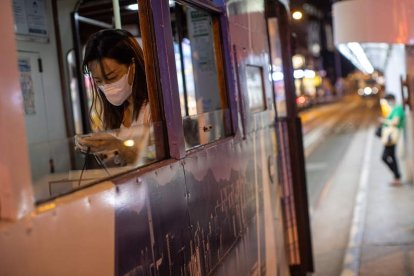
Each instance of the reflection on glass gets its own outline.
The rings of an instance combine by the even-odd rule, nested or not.
[[[253,112],[257,112],[265,110],[265,104],[263,84],[262,73],[262,68],[257,66],[246,65],[246,79],[248,98],[249,105],[249,109]]]
[[[230,126],[229,118],[230,118],[229,110],[225,109],[191,116],[183,117],[183,122],[185,143],[186,149],[190,149],[201,145],[215,141],[230,135],[231,134],[229,126]]]
[[[269,18],[267,21],[268,25],[269,39],[270,43],[271,55],[271,80],[273,84],[274,92],[275,96],[276,106],[278,117],[287,117],[286,97],[286,93],[284,83],[283,64],[281,50],[281,44],[277,18]]]
[[[35,201],[42,201],[100,181],[105,178],[116,175],[159,160],[164,153],[157,151],[155,136],[162,141],[161,127],[161,123],[136,125],[128,129],[120,129],[84,135],[79,137],[93,139],[100,139],[105,136],[112,136],[120,142],[110,149],[92,152],[90,149],[79,149],[76,145],[75,138],[64,139],[35,144],[30,146],[30,152],[32,175],[34,185]],[[66,162],[68,150],[73,159],[72,165]]]
[[[201,10],[194,8],[181,5],[177,3],[172,10],[174,14],[175,22],[173,22],[174,47],[178,82],[179,86],[181,108],[183,116],[189,116],[221,109],[221,103],[219,91],[217,71],[217,65],[215,56],[214,41],[211,15]]]
[[[188,115],[193,115],[197,114],[197,108],[195,94],[193,67],[192,65],[191,50],[190,40],[184,38],[181,44],[182,55],[180,55],[180,49],[178,43],[174,41],[174,48],[176,65],[178,84],[179,88],[180,100],[181,112],[182,116],[186,116],[186,112],[185,108],[188,107]],[[182,66],[181,57],[183,60],[184,66]],[[185,100],[185,96],[187,100],[187,106]],[[184,88],[183,79],[185,82],[185,86]],[[184,89],[187,89],[185,94]],[[182,75],[184,71],[184,76]]]
[[[174,49],[181,109],[181,115],[182,113],[186,149],[190,149],[194,147],[212,142],[230,135],[230,116],[227,107],[222,101],[224,91],[220,91],[219,81],[219,77],[217,73],[217,65],[213,27],[213,17],[208,13],[199,9],[176,3],[176,5],[170,9],[172,13],[172,28],[174,40]]]
[[[71,50],[67,55],[67,61],[69,76],[69,81],[70,91],[72,106],[73,118],[74,122],[75,132],[77,134],[83,133],[83,128],[82,123],[80,103],[79,95],[79,91],[77,82],[76,71],[75,54],[74,50]]]

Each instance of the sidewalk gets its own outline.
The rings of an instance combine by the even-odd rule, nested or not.
[[[368,186],[366,212],[361,249],[359,275],[414,275],[414,188],[411,183],[405,183],[399,187],[395,187],[388,185],[392,180],[392,175],[380,159],[383,147],[378,138],[372,142],[371,163],[368,179]],[[403,160],[399,159],[400,170],[404,167]]]
[[[339,153],[335,154],[336,159],[336,164],[327,169],[315,173],[320,174],[329,174],[328,178],[325,182],[319,196],[310,207],[312,230],[313,247],[315,263],[315,276],[336,276],[340,275],[344,268],[352,272],[344,275],[357,275],[351,273],[358,270],[360,251],[354,252],[357,248],[359,251],[361,242],[357,244],[355,238],[350,238],[350,232],[358,233],[362,233],[363,224],[354,226],[352,222],[355,216],[358,222],[362,215],[354,216],[354,211],[356,208],[356,197],[359,189],[364,157],[368,138],[373,136],[366,130],[359,131],[355,134],[340,135],[337,141],[333,141],[334,137],[329,139],[307,160],[309,165],[320,160],[329,160],[329,163],[335,163],[330,157],[332,151],[342,145],[346,140],[350,139],[350,143],[343,148]],[[309,178],[309,184],[316,184],[319,180],[316,181]],[[348,262],[344,265],[344,259]]]
[[[408,182],[399,187],[389,185],[394,178],[381,159],[383,146],[378,138],[374,137],[374,127],[359,131],[353,138],[342,158],[338,159],[337,168],[330,172],[331,176],[327,182],[316,205],[310,208],[316,267],[315,275],[322,276],[352,275],[371,276],[384,275],[389,276],[414,275],[414,187]],[[400,170],[404,167],[400,161]],[[329,147],[324,151],[332,149]]]
[[[381,159],[383,147],[379,139],[368,136],[358,184],[349,236],[348,246],[345,253],[342,275],[346,276],[351,275],[374,276],[414,275],[414,188],[411,183],[404,182],[402,186],[397,187],[390,185],[393,176]],[[404,168],[404,160],[400,158],[400,169]]]

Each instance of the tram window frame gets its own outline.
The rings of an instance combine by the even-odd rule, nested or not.
[[[222,44],[225,40],[222,30],[223,26],[222,18],[224,14],[223,10],[211,3],[198,1],[182,0],[177,0],[175,5],[191,8],[208,14],[211,19],[211,31],[213,43],[213,49],[216,73],[217,75],[217,91],[220,102],[220,108],[202,113],[196,112],[195,116],[189,113],[187,96],[184,91],[184,108],[180,103],[180,113],[182,120],[186,151],[191,151],[205,145],[225,139],[234,135],[234,123],[232,119],[232,114],[231,101],[229,97],[231,90],[229,83],[226,64],[228,62],[225,55],[227,48]],[[182,77],[181,83],[185,86],[185,78],[177,74],[184,63],[181,48],[180,49],[180,68],[175,62],[173,70],[178,86],[179,86],[179,77]],[[178,34],[178,47],[182,47],[182,35]],[[175,11],[170,9],[170,24],[172,15]],[[176,87],[179,95],[180,93],[180,87]],[[199,125],[201,121],[204,125]],[[185,114],[182,114],[184,109]]]

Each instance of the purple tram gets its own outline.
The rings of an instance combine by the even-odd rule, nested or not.
[[[0,275],[290,275],[304,275],[313,270],[301,127],[296,111],[290,48],[288,0],[197,0],[81,1],[75,0],[9,1],[1,3],[2,36],[0,73],[3,91],[0,97],[1,138],[0,179]],[[141,156],[138,163],[112,167],[74,150],[74,135],[95,132],[88,113],[91,105],[90,80],[81,70],[83,48],[89,35],[104,28],[121,28],[133,33],[144,52],[146,76],[153,123],[136,128],[137,133],[148,133],[144,142],[141,134],[135,139],[124,140],[125,145],[140,143]]]

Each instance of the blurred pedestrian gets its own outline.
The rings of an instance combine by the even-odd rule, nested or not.
[[[384,150],[382,155],[382,159],[392,172],[394,176],[394,179],[391,184],[394,185],[401,185],[401,175],[399,170],[398,165],[396,154],[396,145],[397,145],[401,130],[403,128],[405,115],[404,111],[403,106],[399,104],[397,106],[395,96],[392,94],[386,94],[384,98],[387,102],[391,110],[389,114],[386,118],[387,119],[381,118],[381,121],[383,124],[381,135],[381,140],[384,145]]]

